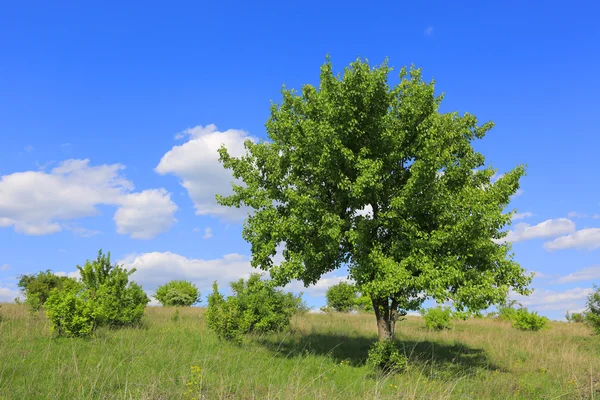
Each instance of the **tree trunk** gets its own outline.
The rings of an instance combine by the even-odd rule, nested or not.
[[[372,301],[377,321],[378,335],[378,340],[381,342],[385,340],[392,340],[394,335],[395,324],[397,317],[397,311],[395,307],[394,301],[391,307],[388,299],[373,299]]]

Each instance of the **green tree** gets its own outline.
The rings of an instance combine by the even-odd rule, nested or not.
[[[585,317],[585,321],[589,326],[593,328],[596,334],[600,334],[600,287],[595,285],[594,286],[595,291],[590,294],[587,299]]]
[[[61,288],[64,286],[74,284],[75,279],[64,276],[56,276],[51,270],[47,270],[35,274],[19,276],[19,280],[18,284],[25,299],[25,302],[28,306],[31,312],[37,312],[46,302],[49,297],[52,290]]]
[[[346,282],[341,282],[328,288],[326,295],[327,306],[339,312],[349,312],[356,306],[357,292],[355,286]]]
[[[182,280],[173,280],[158,287],[154,296],[164,307],[182,306],[188,307],[201,302],[201,295],[196,286],[190,282]]]
[[[245,184],[233,184],[234,194],[227,197],[217,195],[218,203],[228,206],[248,206],[255,211],[245,221],[243,236],[251,245],[253,266],[268,271],[281,285],[296,278],[307,286],[315,284],[324,274],[345,266],[359,291],[372,299],[380,340],[392,338],[396,320],[408,310],[417,310],[428,297],[441,302],[452,301],[457,309],[480,310],[504,300],[510,288],[519,293],[528,295],[531,277],[513,260],[509,244],[500,240],[507,234],[501,230],[510,222],[512,213],[502,213],[517,189],[525,167],[519,166],[491,183],[495,170],[485,166],[484,156],[473,149],[471,142],[482,138],[494,125],[490,122],[480,125],[473,114],[439,113],[442,95],[436,96],[433,82],[422,81],[420,69],[400,70],[400,83],[392,86],[387,82],[391,68],[386,64],[373,68],[359,59],[346,68],[343,75],[334,74],[329,60],[322,66],[319,86],[303,85],[301,93],[283,88],[281,104],[273,104],[266,126],[269,141],[245,142],[246,154],[238,158],[230,155],[224,146],[219,150],[221,163]],[[277,245],[285,243],[284,259],[278,266],[273,263]]]

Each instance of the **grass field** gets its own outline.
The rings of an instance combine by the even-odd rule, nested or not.
[[[600,398],[600,338],[591,335],[584,325],[553,322],[549,330],[536,333],[516,331],[509,324],[489,319],[476,319],[456,322],[453,330],[442,332],[428,332],[420,318],[412,317],[398,324],[396,338],[403,345],[410,362],[408,370],[402,374],[375,378],[364,365],[368,347],[377,338],[374,317],[370,315],[342,315],[308,314],[294,318],[291,332],[250,338],[241,346],[220,342],[206,327],[201,308],[182,309],[176,321],[174,309],[149,307],[143,328],[116,330],[101,329],[92,339],[57,339],[52,336],[44,316],[30,317],[24,305],[1,304],[0,312],[0,399],[213,399],[559,399]]]

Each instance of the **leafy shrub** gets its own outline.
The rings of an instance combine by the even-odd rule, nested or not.
[[[571,313],[571,315],[568,311],[566,314],[566,318],[568,322],[575,323],[584,323],[586,320],[586,314],[584,313]]]
[[[585,315],[585,319],[586,323],[594,330],[596,334],[600,334],[600,287],[594,285],[595,291],[588,296],[586,305],[587,307],[587,311]]]
[[[406,368],[408,359],[401,351],[399,347],[392,340],[376,341],[370,348],[368,353],[367,364],[370,368],[376,372],[390,373],[401,372]]]
[[[65,285],[72,284],[76,280],[65,276],[56,276],[51,270],[47,270],[31,275],[20,275],[18,284],[25,299],[25,303],[32,314],[40,310],[49,297],[53,289],[60,289]]]
[[[220,338],[237,342],[241,342],[244,334],[251,332],[264,333],[284,330],[289,327],[290,321],[293,315],[306,309],[306,305],[302,302],[301,297],[276,289],[273,281],[262,280],[260,274],[252,274],[247,281],[241,280],[230,283],[233,295],[226,298],[219,293],[217,283],[213,282],[213,292],[208,298],[208,308],[205,316],[208,327],[216,333]]]
[[[350,312],[354,307],[357,296],[357,292],[355,286],[346,282],[341,282],[332,286],[327,290],[326,294],[327,306],[339,312]]]
[[[45,304],[46,314],[51,323],[51,332],[55,332],[58,336],[75,337],[81,337],[90,335],[96,327],[98,323],[97,306],[93,300],[89,296],[91,291],[85,290],[81,284],[78,289],[76,286],[63,289],[54,289]]]
[[[537,312],[531,312],[526,309],[528,308],[521,308],[516,310],[515,314],[513,318],[513,326],[518,329],[523,330],[534,331],[538,331],[545,327],[549,321],[546,317],[537,315]]]
[[[441,306],[437,306],[426,310],[422,308],[421,313],[425,321],[426,327],[431,330],[438,330],[450,329],[451,325],[452,313],[450,308],[442,308]]]
[[[83,267],[77,266],[85,288],[91,292],[90,297],[95,298],[98,308],[97,313],[100,324],[115,327],[138,324],[141,320],[147,304],[150,300],[140,286],[134,282],[129,282],[129,277],[136,269],[128,271],[123,267],[115,264],[111,266],[110,253],[104,256],[100,250],[97,260],[87,261]]]
[[[140,286],[133,282],[129,282],[129,277],[135,270],[128,271],[121,266],[110,264],[110,253],[103,255],[101,250],[96,261],[87,261],[83,267],[77,266],[81,276],[81,282],[74,281],[61,287],[53,289],[44,306],[47,315],[51,323],[51,330],[61,336],[89,336],[95,328],[104,325],[117,327],[136,324],[140,322],[149,299]]]
[[[371,298],[369,296],[363,295],[362,294],[354,299],[354,306],[359,312],[372,313],[374,312],[374,310]]]
[[[154,296],[162,305],[166,307],[181,306],[188,307],[201,302],[201,296],[196,285],[184,280],[173,280],[163,285],[158,287]]]

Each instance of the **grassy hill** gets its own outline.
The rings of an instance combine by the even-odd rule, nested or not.
[[[516,331],[508,323],[487,319],[458,320],[452,330],[443,332],[427,332],[421,319],[413,316],[398,324],[396,338],[403,345],[410,362],[408,370],[402,374],[375,378],[364,365],[368,347],[377,338],[374,317],[370,315],[344,315],[310,314],[294,318],[291,332],[250,338],[241,346],[220,342],[206,327],[201,308],[181,309],[177,318],[175,310],[149,306],[143,328],[112,330],[102,329],[91,339],[56,339],[49,332],[49,326],[44,316],[30,317],[24,305],[1,304],[0,312],[0,399],[264,399],[559,399],[600,398],[600,338],[591,335],[584,325],[552,322],[550,329],[535,333]]]

